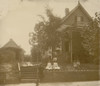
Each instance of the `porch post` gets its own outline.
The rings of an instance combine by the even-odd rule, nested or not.
[[[72,64],[73,60],[73,50],[72,47],[73,49],[72,42],[72,28],[70,28],[70,49],[71,61]]]

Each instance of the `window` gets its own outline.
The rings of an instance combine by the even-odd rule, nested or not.
[[[79,15],[77,18],[77,22],[80,22],[81,21],[81,17]]]
[[[76,16],[75,19],[77,22],[82,22],[83,21],[83,17],[81,16]]]

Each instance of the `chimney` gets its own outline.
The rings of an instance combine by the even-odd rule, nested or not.
[[[65,15],[68,15],[69,13],[69,8],[65,8]]]

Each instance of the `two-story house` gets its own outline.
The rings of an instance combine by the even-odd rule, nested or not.
[[[79,1],[77,5],[74,9],[73,8],[70,12],[68,8],[65,9],[65,15],[66,13],[65,17],[63,17],[61,24],[62,25],[58,28],[58,32],[59,31],[64,34],[68,34],[69,38],[69,40],[66,39],[68,39],[67,37],[63,38],[67,40],[62,40],[62,45],[61,43],[62,48],[61,46],[63,52],[62,55],[61,59],[62,58],[65,60],[63,61],[67,61],[72,62],[80,56],[80,52],[81,54],[83,53],[79,50],[82,48],[81,45],[81,39],[80,35],[78,31],[82,29],[84,26],[88,26],[88,25],[92,20],[92,18],[91,17],[81,4]],[[75,53],[79,53],[76,57]]]

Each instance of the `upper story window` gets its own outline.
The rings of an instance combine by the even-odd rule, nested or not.
[[[79,16],[77,16],[77,21],[80,22],[81,21],[81,17]]]
[[[83,20],[83,16],[76,16],[75,18],[76,22],[82,22]]]

